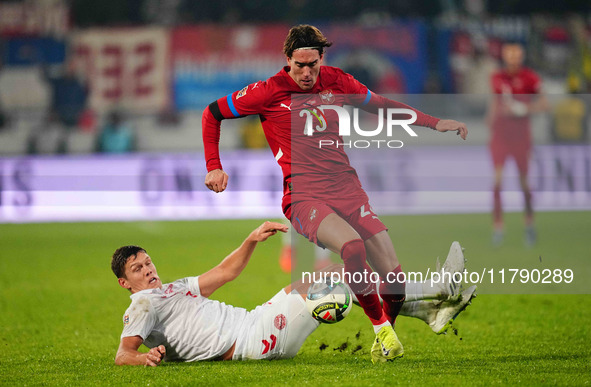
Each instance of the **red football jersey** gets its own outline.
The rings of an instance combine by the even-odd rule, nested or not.
[[[514,74],[510,74],[504,69],[493,73],[491,77],[491,87],[497,101],[496,100],[497,111],[493,118],[492,125],[493,137],[498,136],[509,139],[513,141],[529,141],[530,137],[530,122],[528,114],[521,116],[513,116],[501,113],[500,105],[508,106],[514,101],[528,105],[531,100],[532,96],[540,92],[540,86],[541,82],[539,77],[533,70],[524,67]]]
[[[521,94],[538,94],[540,90],[540,84],[541,82],[539,76],[532,70],[523,66],[517,73],[513,74],[508,73],[506,70],[500,70],[492,74],[491,78],[493,92],[496,94],[501,94],[508,92],[514,95]]]
[[[364,106],[368,108],[405,108],[414,110],[417,114],[416,125],[435,128],[438,120],[404,104],[387,99],[373,93],[350,75],[335,67],[322,66],[313,90],[303,91],[288,74],[289,67],[284,67],[279,73],[265,81],[259,81],[214,102],[203,113],[203,133],[207,170],[222,169],[218,148],[221,120],[255,114],[259,115],[269,146],[282,170],[284,179],[284,189],[283,210],[292,202],[292,190],[298,192],[295,201],[312,199],[325,200],[359,194],[360,184],[355,171],[351,166],[343,147],[319,147],[319,140],[325,140],[343,143],[343,139],[339,134],[339,117],[333,109],[318,110],[321,105],[341,106],[345,105]],[[295,188],[291,182],[296,179]]]

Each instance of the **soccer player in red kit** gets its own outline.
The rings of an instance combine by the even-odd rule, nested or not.
[[[327,111],[319,115],[316,109],[321,105],[357,105],[375,112],[379,108],[404,108],[413,110],[417,113],[416,125],[425,126],[441,132],[456,131],[464,140],[468,131],[465,124],[451,120],[441,120],[399,103],[374,94],[350,75],[335,67],[322,66],[324,49],[332,45],[315,26],[299,25],[290,30],[283,45],[288,65],[267,81],[259,81],[214,102],[205,109],[202,122],[207,174],[205,180],[206,186],[215,192],[225,191],[229,177],[223,170],[219,155],[220,124],[222,120],[255,114],[259,115],[269,146],[283,172],[284,181],[283,212],[296,230],[310,241],[341,255],[347,273],[371,273],[370,263],[383,281],[378,287],[383,299],[383,308],[380,303],[375,284],[362,281],[358,283],[351,282],[350,286],[373,325],[376,336],[371,352],[373,363],[391,360],[403,356],[403,348],[392,326],[404,301],[405,282],[386,281],[402,271],[386,227],[371,210],[367,196],[342,147],[318,148],[318,139],[341,141],[336,111]],[[306,112],[313,114],[325,126],[312,136],[304,134]],[[352,101],[345,101],[343,95],[353,96]]]
[[[511,42],[503,45],[502,52],[504,68],[492,74],[491,79],[492,90],[495,95],[489,110],[487,119],[491,130],[490,148],[494,169],[493,222],[494,220],[493,245],[497,246],[502,243],[504,234],[503,216],[501,198],[502,179],[504,166],[507,158],[513,158],[518,168],[520,185],[524,195],[525,211],[524,220],[526,229],[525,238],[527,244],[531,246],[535,243],[536,237],[533,221],[533,211],[531,190],[528,181],[528,170],[532,144],[530,114],[547,109],[545,98],[535,98],[540,92],[540,78],[534,71],[523,66],[524,58],[524,52],[522,44]]]

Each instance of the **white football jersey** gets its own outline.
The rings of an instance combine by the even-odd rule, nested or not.
[[[141,336],[145,345],[151,348],[163,344],[166,348],[165,360],[195,361],[213,359],[227,352],[235,342],[242,324],[248,313],[245,309],[234,307],[218,301],[209,299],[201,295],[198,282],[198,277],[187,277],[164,285],[159,289],[147,289],[131,295],[132,301],[123,318],[124,328],[121,337]]]

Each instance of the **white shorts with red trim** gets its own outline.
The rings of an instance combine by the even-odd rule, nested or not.
[[[272,299],[250,311],[240,328],[236,342],[236,346],[232,360],[267,359],[267,360],[292,358],[296,355],[306,338],[318,327],[319,323],[308,312],[304,299],[296,291],[288,294],[282,289]]]

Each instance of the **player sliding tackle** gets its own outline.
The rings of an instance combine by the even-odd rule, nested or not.
[[[134,246],[125,246],[116,250],[112,257],[111,266],[120,286],[131,291],[131,304],[124,314],[123,322],[124,326],[115,361],[117,365],[137,365],[158,366],[162,360],[175,361],[272,359],[290,358],[296,355],[304,341],[320,325],[307,310],[304,299],[309,285],[299,282],[285,287],[267,302],[250,311],[208,298],[219,288],[239,276],[248,263],[257,245],[278,232],[287,232],[287,226],[280,223],[265,222],[248,236],[241,245],[212,269],[198,276],[183,278],[167,284],[162,284],[153,260],[142,247]],[[401,314],[422,319],[437,333],[443,333],[453,319],[466,307],[473,295],[473,288],[457,296],[454,284],[447,283],[436,291],[435,296],[445,299],[437,301],[415,301],[404,303]],[[452,248],[443,269],[455,267],[459,273],[464,269],[462,250]],[[149,353],[141,353],[137,350],[143,344],[150,348]],[[337,265],[328,270],[340,270],[343,265]],[[415,284],[416,288],[424,286],[431,290],[428,284]]]
[[[379,96],[348,74],[337,68],[323,65],[324,49],[332,44],[317,28],[307,25],[292,27],[285,40],[283,50],[288,65],[272,77],[249,85],[210,104],[203,114],[202,124],[204,147],[208,173],[205,179],[206,186],[215,192],[225,191],[229,177],[223,170],[219,155],[219,144],[221,120],[252,115],[259,116],[270,147],[283,173],[284,182],[283,211],[296,231],[315,243],[340,255],[346,271],[351,274],[375,270],[383,281],[377,290],[372,283],[363,282],[350,284],[353,292],[370,320],[376,335],[371,353],[373,363],[388,361],[403,356],[404,350],[393,329],[393,324],[403,305],[406,291],[404,282],[389,282],[385,280],[392,273],[395,277],[402,270],[386,227],[371,209],[368,198],[342,147],[318,148],[316,135],[344,142],[339,135],[339,120],[335,112],[327,112],[324,118],[322,132],[308,135],[304,132],[307,116],[312,120],[311,113],[320,111],[322,105],[343,106],[344,102],[339,96],[352,96],[355,104],[369,111],[393,109],[406,109],[416,114],[415,125],[428,127],[440,132],[455,131],[464,140],[467,135],[466,125],[458,121],[435,118],[401,103]],[[298,169],[291,170],[294,159]],[[293,102],[305,98],[305,104]],[[383,298],[383,307],[377,292]]]

